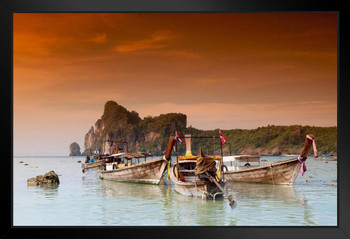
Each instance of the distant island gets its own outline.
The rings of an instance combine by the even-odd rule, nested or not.
[[[71,142],[69,149],[70,147],[70,152],[69,156],[81,156],[80,147],[78,144],[79,143],[74,142],[72,144]]]
[[[208,130],[203,130],[197,129],[191,126],[187,127],[187,115],[180,113],[173,113],[163,114],[154,117],[148,116],[141,119],[136,111],[129,111],[124,107],[113,101],[109,101],[105,103],[103,115],[90,129],[86,134],[84,144],[85,149],[82,155],[91,155],[96,149],[101,153],[113,153],[116,147],[130,151],[139,151],[151,153],[155,155],[161,155],[166,148],[168,139],[177,130],[182,137],[186,134],[190,134],[193,136],[202,136],[219,137],[218,129]],[[303,146],[306,134],[313,134],[315,137],[318,151],[327,154],[337,154],[337,127],[321,127],[294,125],[282,126],[268,125],[268,126],[249,130],[243,129],[239,129],[221,130],[229,142],[222,146],[224,155],[235,154],[281,155],[295,154],[299,154]],[[220,154],[220,143],[219,139],[192,139],[192,152],[196,153],[201,146],[205,153],[212,154]],[[185,145],[178,145],[177,150],[180,155],[185,154]]]

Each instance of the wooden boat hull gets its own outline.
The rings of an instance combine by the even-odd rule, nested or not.
[[[164,172],[166,167],[167,161],[161,157],[158,158],[139,163],[134,165],[106,171],[104,170],[99,170],[100,178],[108,180],[124,182],[144,183],[155,184],[159,184]]]
[[[198,179],[196,182],[184,182],[177,179],[174,173],[174,169],[172,166],[170,174],[170,178],[174,184],[174,190],[179,193],[186,196],[193,197],[200,197],[209,199],[213,199],[223,197],[223,194],[219,188],[213,183],[209,182],[205,182]],[[221,186],[224,187],[224,183],[220,183]]]
[[[98,168],[102,166],[102,161],[103,160],[91,163],[82,163],[82,169]]]
[[[257,183],[280,184],[293,184],[298,176],[299,171],[301,167],[301,163],[296,159],[293,159],[271,163],[262,166],[246,167],[242,169],[232,171],[228,171],[224,172],[224,178],[229,182],[240,182]]]

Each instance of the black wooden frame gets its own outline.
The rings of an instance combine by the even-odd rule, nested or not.
[[[128,238],[139,237],[166,238],[184,234],[186,238],[211,238],[215,237],[226,238],[258,238],[265,237],[270,239],[285,238],[316,238],[320,239],[327,238],[350,238],[350,219],[349,215],[350,189],[349,177],[350,161],[349,151],[350,119],[347,104],[349,100],[349,73],[350,69],[349,58],[350,0],[342,1],[282,0],[267,0],[263,1],[253,0],[132,0],[125,1],[116,0],[0,0],[0,29],[1,35],[0,56],[3,60],[0,65],[1,73],[1,96],[6,104],[2,103],[2,108],[8,111],[3,116],[3,129],[7,130],[5,136],[7,154],[2,157],[2,170],[1,177],[3,182],[2,186],[3,208],[7,209],[6,213],[2,213],[2,229],[0,233],[1,238],[20,238],[24,237],[37,238],[60,238],[64,237],[75,238],[81,238],[85,237],[92,238],[107,236],[111,237],[124,236]],[[332,12],[338,13],[338,109],[337,113],[338,137],[338,225],[333,227],[319,226],[313,226],[305,227],[301,226],[293,227],[286,226],[278,227],[244,227],[240,226],[230,227],[225,226],[211,227],[182,227],[178,226],[170,227],[141,227],[132,225],[124,227],[14,227],[12,217],[12,182],[13,170],[12,166],[13,150],[13,107],[12,34],[13,14],[22,12],[30,13],[61,12],[174,12],[239,12],[243,13],[262,12]]]

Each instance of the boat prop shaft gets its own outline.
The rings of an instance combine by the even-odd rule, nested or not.
[[[216,179],[207,172],[205,172],[208,177],[210,180],[211,181],[215,183],[218,188],[222,191],[224,195],[229,201],[230,206],[233,206],[234,204],[234,196],[232,195],[227,195],[227,193],[226,192],[216,180]]]

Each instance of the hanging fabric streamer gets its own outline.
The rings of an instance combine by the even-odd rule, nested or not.
[[[168,160],[167,165],[167,180],[170,180],[170,164],[171,160]]]
[[[298,160],[301,164],[301,171],[302,177],[304,174],[307,170],[305,162],[304,162],[300,156],[298,156]]]
[[[302,177],[307,170],[305,162],[306,159],[312,142],[314,154],[315,157],[317,157],[317,151],[315,139],[313,135],[306,135],[306,137],[304,147],[301,154],[300,155],[297,159],[301,164],[301,171]]]

